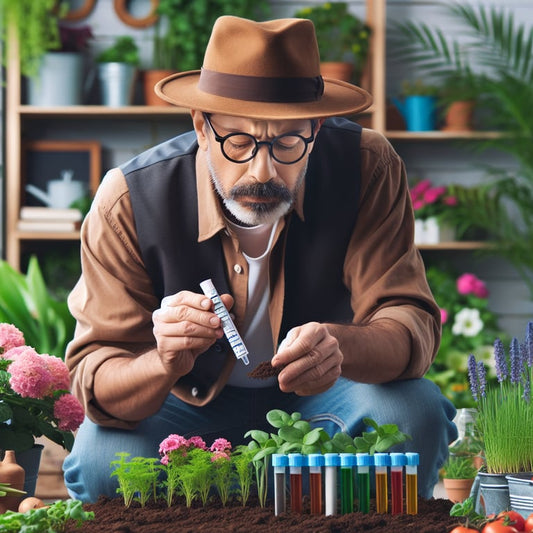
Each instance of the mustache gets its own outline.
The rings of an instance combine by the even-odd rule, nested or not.
[[[261,198],[275,198],[281,201],[288,202],[292,202],[292,196],[290,191],[284,186],[278,185],[271,181],[264,183],[255,183],[247,185],[243,185],[234,187],[230,190],[230,198],[234,200],[240,197],[247,197],[249,196]]]

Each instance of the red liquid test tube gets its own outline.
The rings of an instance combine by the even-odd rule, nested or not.
[[[403,471],[406,464],[406,458],[404,453],[390,453],[391,465],[391,513],[394,515],[403,513]]]
[[[307,462],[309,470],[310,500],[310,508],[311,514],[315,514],[317,515],[322,514],[322,501],[323,497],[322,484],[322,468],[325,464],[325,460],[323,454],[309,454],[307,457]]]
[[[305,459],[303,455],[298,453],[288,454],[289,474],[290,480],[290,506],[292,512],[301,513],[302,511],[302,468],[305,464]]]

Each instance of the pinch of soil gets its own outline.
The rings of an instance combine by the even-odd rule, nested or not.
[[[275,377],[279,374],[283,367],[273,367],[270,361],[265,361],[256,366],[248,375],[249,377],[257,379],[266,379],[271,377]]]
[[[302,513],[295,514],[289,510],[275,517],[272,502],[268,502],[266,508],[261,508],[256,501],[250,500],[244,508],[236,498],[223,507],[215,497],[206,507],[202,507],[200,502],[194,501],[192,507],[186,508],[183,498],[177,498],[170,508],[163,501],[155,502],[151,501],[142,509],[137,501],[126,509],[121,498],[110,498],[101,497],[95,504],[84,504],[84,510],[95,512],[95,519],[84,523],[79,530],[72,521],[66,529],[66,533],[160,533],[170,531],[179,531],[185,533],[208,532],[256,533],[279,531],[286,533],[299,533],[306,531],[317,533],[332,533],[369,531],[373,533],[410,532],[425,533],[447,533],[458,524],[458,519],[449,515],[452,504],[448,499],[419,499],[418,515],[401,514],[397,515],[375,513],[374,501],[369,514],[356,512],[342,515],[328,516],[310,514],[309,498],[305,495]]]

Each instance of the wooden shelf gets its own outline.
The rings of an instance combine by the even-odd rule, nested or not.
[[[502,136],[499,132],[487,131],[427,131],[423,132],[396,130],[387,130],[384,133],[387,138],[393,140],[420,141],[433,141],[452,140],[456,139],[473,140],[494,139]]]
[[[66,232],[47,232],[43,231],[35,232],[28,232],[16,231],[14,236],[19,240],[78,240],[80,237],[80,231]]]
[[[50,117],[59,118],[77,118],[81,117],[88,118],[139,118],[137,117],[148,118],[153,117],[160,118],[181,116],[186,117],[190,116],[189,110],[184,108],[173,106],[138,106],[113,107],[98,105],[88,106],[41,107],[37,106],[21,105],[18,111],[22,117],[37,119],[49,119]]]
[[[416,246],[421,250],[447,250],[451,251],[456,250],[476,250],[489,248],[490,244],[486,242],[480,241],[452,241],[448,242],[443,242],[435,244],[420,244]]]

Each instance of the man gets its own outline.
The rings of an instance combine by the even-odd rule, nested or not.
[[[238,445],[247,429],[269,428],[264,415],[273,408],[296,412],[330,432],[343,430],[355,435],[366,429],[361,421],[366,415],[381,423],[395,423],[413,438],[403,449],[421,452],[419,493],[429,498],[450,443],[455,437],[454,408],[424,376],[432,361],[439,342],[440,314],[427,285],[422,261],[413,243],[413,215],[403,163],[382,136],[336,116],[361,112],[371,104],[368,93],[348,83],[321,79],[314,27],[309,20],[287,19],[258,23],[235,17],[221,17],[215,24],[201,71],[175,74],[159,83],[156,92],[171,103],[190,108],[194,131],[166,141],[106,175],[82,229],[82,276],[69,299],[70,307],[79,324],[66,356],[73,377],[73,390],[85,405],[87,415],[64,467],[69,495],[88,502],[102,494],[115,495],[116,481],[109,478],[109,463],[120,450],[147,457],[157,456],[158,444],[171,433],[202,436],[208,443],[221,436]],[[249,366],[237,360],[225,339],[211,300],[201,293],[200,282],[212,278],[248,349]],[[261,363],[270,362],[279,375],[262,381],[249,375]]]

